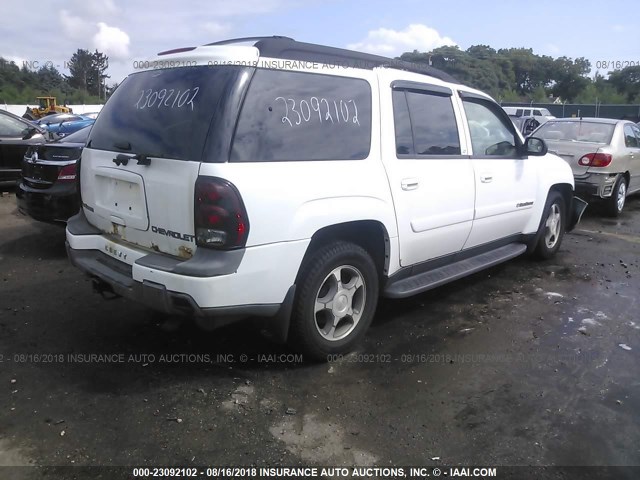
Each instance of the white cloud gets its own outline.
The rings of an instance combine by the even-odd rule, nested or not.
[[[78,16],[74,15],[63,9],[59,13],[59,19],[65,36],[73,40],[84,40],[91,36],[96,31],[95,24]]]
[[[129,49],[130,37],[126,32],[116,27],[112,27],[103,22],[97,23],[98,31],[93,37],[93,47],[106,55],[115,60],[123,60],[129,58]]]
[[[96,17],[104,17],[107,15],[119,14],[120,10],[115,4],[113,0],[93,0],[89,1],[83,0],[74,0],[74,10],[80,12],[85,16]]]
[[[403,53],[403,52],[416,50],[426,52],[438,47],[446,45],[457,45],[451,38],[442,35],[436,30],[421,24],[412,24],[403,30],[399,31],[385,28],[369,31],[367,37],[360,42],[349,44],[346,48],[372,53],[380,54],[389,56]]]
[[[547,50],[552,54],[558,54],[562,51],[561,50],[557,45],[550,43],[548,44],[547,45]]]
[[[229,24],[222,23],[211,21],[213,22],[206,22],[200,26],[205,33],[214,37],[218,37],[223,36],[229,33],[231,29],[231,25]]]

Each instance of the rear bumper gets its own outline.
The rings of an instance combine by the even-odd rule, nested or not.
[[[248,248],[240,257],[241,261],[230,272],[230,266],[237,260],[232,252],[214,252],[198,249],[192,260],[177,259],[119,243],[98,231],[86,221],[85,215],[81,212],[69,220],[67,227],[67,252],[72,264],[94,279],[94,285],[98,291],[109,292],[143,304],[155,310],[171,314],[190,315],[198,318],[209,327],[213,328],[249,317],[270,317],[265,326],[276,339],[282,340],[286,335],[295,288],[294,284],[297,268],[291,257],[299,255],[301,260],[308,242],[292,242]],[[216,257],[212,260],[206,256],[216,253]]]
[[[37,220],[47,222],[66,222],[69,218],[77,213],[79,209],[79,200],[73,185],[63,188],[42,190],[34,189],[25,185],[21,182],[16,190],[17,205],[20,212]]]
[[[616,174],[602,173],[588,173],[579,176],[575,176],[575,193],[586,198],[592,197],[603,198],[610,198],[617,176]]]

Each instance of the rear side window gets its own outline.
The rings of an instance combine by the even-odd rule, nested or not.
[[[319,74],[258,69],[252,80],[239,117],[230,157],[231,162],[300,161],[365,159],[369,154],[371,139],[371,89],[369,83],[364,80]]]
[[[624,128],[625,146],[631,148],[638,148],[638,140],[630,124],[626,124]]]
[[[185,160],[201,161],[210,126],[224,98],[237,83],[240,75],[247,68],[232,66],[210,67],[209,66],[172,68],[141,72],[128,76],[114,93],[100,113],[89,135],[89,146],[94,149],[135,153],[149,156]]]
[[[459,155],[461,150],[458,131],[450,95],[441,95],[426,91],[394,90],[393,95],[395,129],[396,137],[396,151],[398,155],[406,154],[424,156]]]

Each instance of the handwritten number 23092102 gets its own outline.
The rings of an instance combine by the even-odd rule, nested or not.
[[[309,100],[305,99],[298,101],[292,98],[287,98],[280,96],[275,98],[274,102],[278,102],[284,106],[285,113],[281,118],[281,123],[291,126],[312,122],[316,117],[320,123],[327,122],[334,124],[346,124],[351,123],[359,126],[358,109],[355,100],[334,100],[330,101],[325,98],[310,97]]]
[[[199,86],[192,89],[187,89],[183,91],[172,89],[166,89],[156,90],[150,89],[142,90],[140,96],[134,106],[137,109],[151,108],[155,107],[160,108],[181,108],[189,105],[192,111],[194,109],[194,105],[193,101],[199,92]]]

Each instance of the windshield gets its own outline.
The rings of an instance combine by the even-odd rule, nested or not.
[[[544,124],[536,131],[535,136],[543,138],[545,140],[553,140],[579,142],[585,142],[603,144],[609,144],[611,140],[615,126],[614,124],[585,121],[566,121],[562,122],[556,121],[549,121]]]
[[[53,114],[42,117],[38,122],[40,124],[45,125],[48,123],[59,123],[65,121],[79,120],[80,117],[71,114],[66,113],[62,114]]]
[[[247,68],[232,66],[214,67],[202,66],[161,69],[132,74],[124,80],[101,111],[90,134],[88,146],[93,149],[128,152],[162,158],[201,161],[210,125],[223,98],[232,86],[236,85],[239,75]]]

